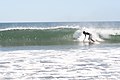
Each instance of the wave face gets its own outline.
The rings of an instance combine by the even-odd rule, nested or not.
[[[100,39],[104,41],[104,42],[115,43],[117,42],[118,44],[120,41],[120,23],[118,22],[108,22],[100,23],[96,22],[98,23],[8,23],[0,23],[0,46],[17,46],[38,45],[61,45],[74,44],[78,44],[79,42],[80,41],[76,41],[75,38],[77,39],[82,35],[82,31],[85,30],[95,35],[97,35],[97,40],[98,38]],[[95,37],[96,39],[96,36]],[[82,39],[81,40],[82,42]]]
[[[45,30],[37,29],[16,29],[12,30],[0,31],[0,44],[4,46],[7,45],[17,45],[15,46],[22,45],[53,45],[64,44],[68,44],[73,43],[73,39],[72,36],[75,31],[75,29],[43,29]]]

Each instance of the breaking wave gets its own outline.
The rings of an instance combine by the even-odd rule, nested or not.
[[[66,27],[62,26],[64,27],[53,27],[41,28],[37,28],[33,27],[35,28],[29,27],[31,28],[26,27],[28,28],[23,27],[11,28],[0,29],[0,45],[3,46],[17,46],[21,45],[19,46],[34,45],[60,45],[73,44],[77,44],[78,42],[84,40],[80,37],[83,37],[82,31],[85,30],[93,34],[93,38],[94,38],[98,41],[103,42],[107,42],[114,43],[118,42],[119,44],[120,40],[120,29],[108,28],[78,28],[78,26],[76,27]]]

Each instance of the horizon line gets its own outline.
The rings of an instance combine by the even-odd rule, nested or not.
[[[67,22],[69,23],[70,22],[77,22],[75,23],[79,22],[77,23],[82,22],[120,22],[120,20],[92,20],[90,21],[0,21],[0,23],[33,23],[31,22],[36,23],[49,23],[56,22],[60,23],[64,22],[68,23]]]

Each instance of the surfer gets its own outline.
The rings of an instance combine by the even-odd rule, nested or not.
[[[84,41],[83,39],[83,43],[86,38],[86,35],[90,36],[88,38],[89,42],[92,42],[90,41],[95,42],[92,38],[92,34],[87,32],[83,31],[83,33],[85,36]]]

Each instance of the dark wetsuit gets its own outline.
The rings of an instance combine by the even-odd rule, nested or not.
[[[85,36],[86,39],[86,35],[89,35],[88,39],[90,42],[90,40],[94,42],[95,42],[92,38],[92,34],[91,34],[87,32],[83,31],[83,33]]]

